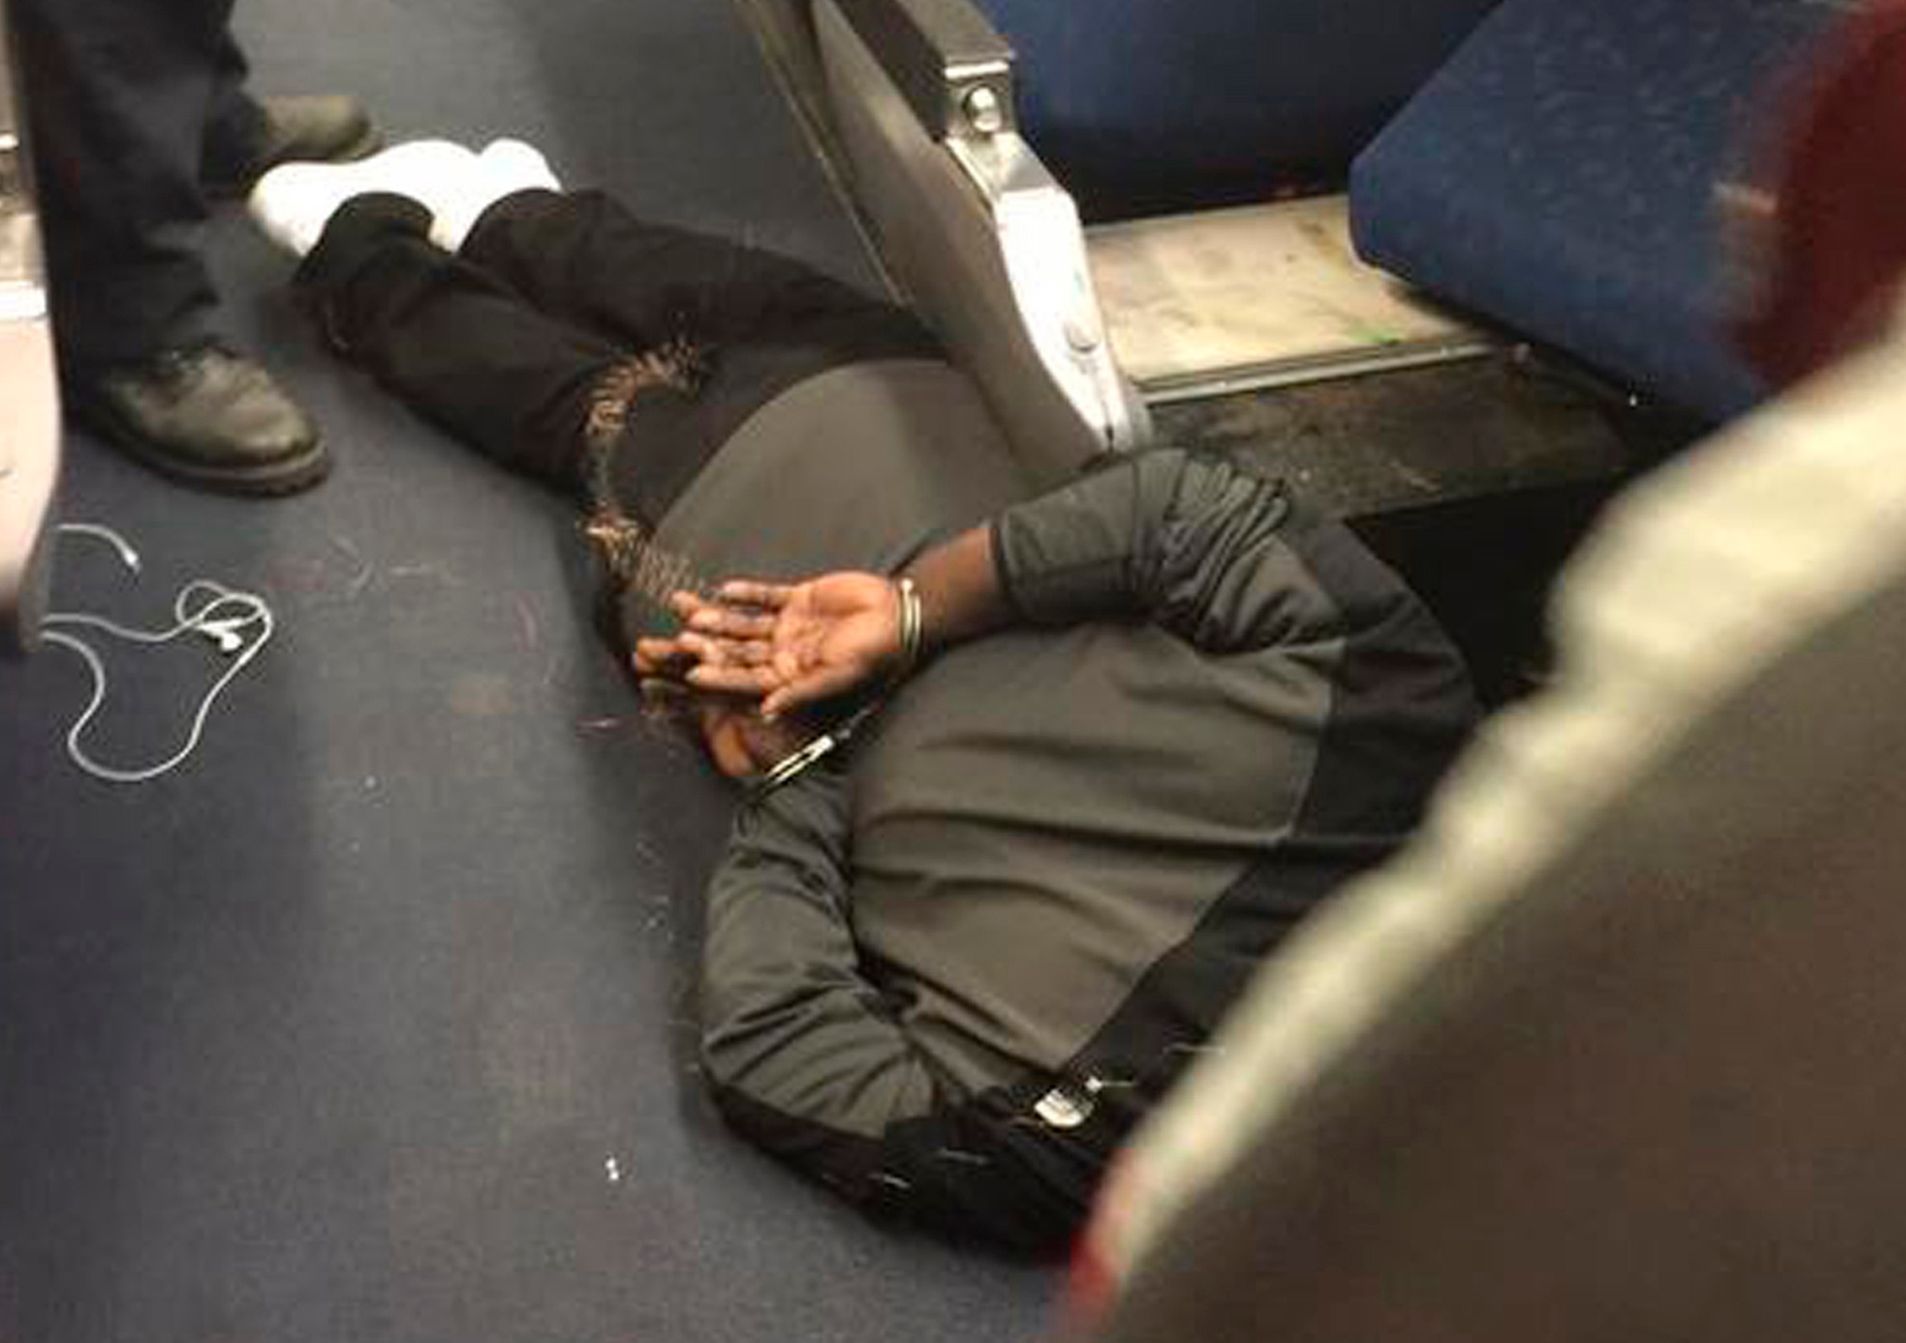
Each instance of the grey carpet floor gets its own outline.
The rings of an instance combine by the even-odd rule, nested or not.
[[[333,480],[307,497],[264,503],[216,499],[169,486],[76,435],[70,440],[64,516],[118,526],[147,556],[136,583],[98,546],[63,545],[56,603],[157,623],[180,582],[200,574],[267,593],[279,610],[279,639],[219,708],[192,763],[161,783],[118,790],[80,776],[59,747],[88,682],[65,652],[0,667],[0,1338],[45,1343],[581,1343],[1028,1339],[1042,1331],[1054,1279],[871,1226],[726,1134],[703,1101],[687,1048],[698,892],[725,825],[728,796],[690,752],[643,725],[582,610],[588,586],[565,505],[471,458],[327,355],[284,298],[285,264],[230,211],[211,237],[235,336],[265,357],[321,417],[338,462]],[[542,145],[571,184],[607,186],[654,216],[777,245],[868,284],[872,273],[731,8],[717,0],[254,0],[239,15],[264,90],[351,89],[367,97],[393,137],[522,135]],[[217,662],[204,647],[112,657],[114,684],[95,749],[120,760],[169,751]]]

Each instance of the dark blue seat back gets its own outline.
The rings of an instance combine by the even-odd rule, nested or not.
[[[1281,180],[1340,176],[1352,157],[1444,60],[1497,0],[1042,0],[978,0],[1020,54],[1022,116],[1030,141],[1092,217],[1123,217],[1270,196]]]
[[[1727,288],[1727,250],[1715,184],[1749,175],[1791,73],[1801,69],[1809,42],[1843,7],[1814,0],[1506,0],[1359,159],[1352,178],[1353,224],[1364,257],[1438,294],[1584,359],[1634,387],[1715,418],[1737,413],[1763,394],[1759,382],[1729,347],[1724,328],[1733,302]]]

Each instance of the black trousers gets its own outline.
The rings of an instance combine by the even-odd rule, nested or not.
[[[228,28],[234,0],[12,0],[16,44],[44,228],[56,332],[69,369],[132,360],[209,335],[217,298],[201,254],[206,205],[200,183],[206,166],[243,162],[265,131],[261,111],[244,92],[246,63]]]
[[[865,359],[939,357],[939,346],[912,314],[785,256],[676,228],[644,223],[601,192],[525,191],[499,202],[485,213],[455,257],[429,244],[423,207],[397,196],[364,196],[345,205],[300,270],[296,283],[337,347],[405,401],[495,461],[587,497],[605,488],[630,516],[651,526],[727,439],[761,406],[794,384],[839,365]],[[619,369],[656,352],[684,377],[641,385],[610,447],[592,441],[591,424]]]

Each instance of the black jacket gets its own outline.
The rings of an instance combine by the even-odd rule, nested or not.
[[[1341,526],[1305,516],[1278,487],[1224,462],[1162,451],[1123,461],[1055,494],[1008,508],[992,522],[1001,581],[1024,626],[949,652],[917,675],[846,754],[743,810],[708,895],[701,1010],[705,1070],[730,1121],[758,1141],[864,1204],[1030,1248],[1059,1248],[1077,1224],[1109,1152],[1204,1043],[1257,964],[1308,908],[1404,839],[1473,717],[1461,660],[1407,589]]]

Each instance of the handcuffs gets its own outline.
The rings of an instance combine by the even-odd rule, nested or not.
[[[854,711],[838,724],[779,761],[750,787],[750,800],[759,801],[797,778],[814,765],[847,744],[885,704],[893,689],[913,671],[920,657],[924,629],[922,604],[913,578],[903,576],[895,583],[900,607],[900,658],[882,694]]]

